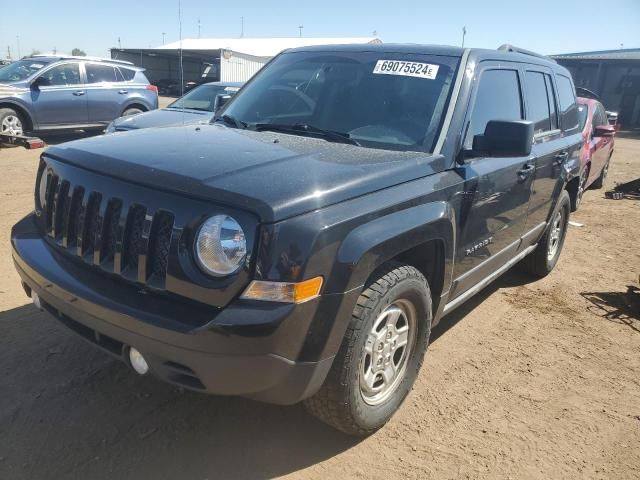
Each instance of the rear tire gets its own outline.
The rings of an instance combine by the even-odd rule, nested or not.
[[[373,281],[361,294],[355,307],[341,346],[325,382],[318,392],[303,403],[309,412],[331,426],[348,434],[361,436],[371,434],[386,423],[400,406],[412,387],[421,366],[428,343],[431,328],[432,302],[428,283],[424,276],[414,267],[393,262],[377,273]]]
[[[563,190],[546,230],[534,251],[522,260],[519,265],[523,271],[541,278],[549,274],[558,262],[564,243],[570,212],[571,200],[567,191]]]
[[[11,108],[0,108],[0,133],[15,136],[23,135],[26,131],[26,123],[20,114]]]
[[[599,177],[593,182],[592,187],[592,188],[596,189],[600,189],[603,188],[605,183],[608,172],[609,167],[610,157],[605,164],[601,172]]]
[[[145,112],[141,109],[136,107],[132,107],[125,109],[125,110],[122,114],[123,117],[128,116],[135,115]]]

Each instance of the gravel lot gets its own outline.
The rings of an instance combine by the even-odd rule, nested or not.
[[[40,152],[2,148],[0,158],[4,183],[0,190],[0,440],[0,479],[163,479],[266,478],[270,477],[399,479],[404,478],[640,478],[640,295],[627,290],[636,285],[640,270],[640,201],[604,199],[603,190],[587,191],[581,210],[571,217],[585,226],[570,228],[561,260],[555,272],[540,282],[511,271],[448,318],[436,329],[416,387],[394,419],[384,429],[364,440],[345,437],[307,415],[301,407],[277,407],[237,398],[214,397],[177,390],[152,378],[138,377],[33,307],[22,290],[10,256],[9,235],[11,225],[32,209],[34,177]],[[640,139],[618,138],[607,185],[640,177]],[[46,139],[52,144],[62,137]]]

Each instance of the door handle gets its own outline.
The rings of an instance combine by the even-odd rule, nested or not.
[[[127,94],[128,92],[127,90],[123,89],[122,89],[117,92],[120,94]]]
[[[85,91],[79,90],[81,91],[74,91],[73,94],[75,96],[81,96],[85,94]]]
[[[535,170],[535,165],[533,164],[529,164],[529,163],[524,165],[522,169],[518,170],[517,173],[519,181],[519,183],[523,183]]]

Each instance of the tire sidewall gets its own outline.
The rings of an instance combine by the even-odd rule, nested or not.
[[[0,125],[4,119],[9,116],[13,116],[17,117],[20,123],[22,130],[22,136],[27,132],[25,120],[22,115],[14,110],[9,108],[2,108],[0,111]]]
[[[551,217],[548,233],[545,237],[545,255],[548,251],[550,239],[550,234],[553,222],[558,212],[563,210],[562,229],[557,250],[553,258],[549,259],[547,255],[546,264],[547,271],[551,271],[556,265],[561,255],[566,235],[569,218],[571,207],[570,197],[566,191],[563,191],[563,193],[559,200],[558,204]]]
[[[350,361],[347,381],[349,385],[349,402],[351,406],[353,418],[360,427],[366,430],[375,430],[384,425],[400,406],[412,388],[427,348],[431,325],[431,300],[428,288],[424,282],[412,277],[401,281],[396,284],[387,292],[379,298],[374,308],[370,310],[359,331],[359,335]],[[373,323],[383,310],[398,299],[406,299],[412,302],[416,311],[416,323],[417,331],[403,379],[391,396],[384,402],[378,405],[370,405],[365,402],[362,396],[359,385],[360,375],[359,371],[366,341],[372,328]]]

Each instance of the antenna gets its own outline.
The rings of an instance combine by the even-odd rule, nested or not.
[[[180,96],[184,96],[184,79],[183,62],[182,39],[182,19],[181,0],[178,0],[178,8],[179,30],[179,59],[180,81]]]
[[[162,45],[166,44],[165,43],[165,38],[166,32],[162,32]]]

